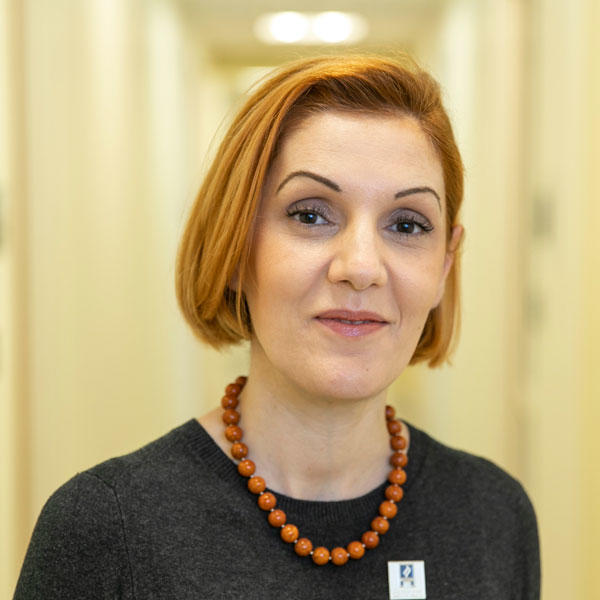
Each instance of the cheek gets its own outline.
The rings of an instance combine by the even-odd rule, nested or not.
[[[310,288],[314,261],[309,252],[299,252],[298,248],[288,242],[284,235],[263,235],[257,237],[251,257],[250,264],[250,283],[245,291],[251,315],[255,319],[260,319],[263,314],[268,313],[269,318],[275,318],[283,312],[296,306]]]
[[[411,261],[410,264],[404,263],[401,268],[397,269],[393,278],[394,284],[393,292],[400,309],[404,316],[414,315],[418,316],[427,315],[436,304],[441,283],[443,279],[443,258],[430,259]]]

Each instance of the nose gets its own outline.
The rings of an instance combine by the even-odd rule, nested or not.
[[[356,290],[363,290],[373,286],[384,286],[389,278],[383,255],[383,241],[378,234],[377,227],[365,222],[348,225],[343,231],[338,233],[332,241],[334,245],[333,254],[328,271],[328,279],[334,283],[348,283]]]

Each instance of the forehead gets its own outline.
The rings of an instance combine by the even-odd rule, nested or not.
[[[320,174],[349,185],[363,185],[368,182],[376,181],[382,186],[388,185],[395,186],[407,184],[431,185],[443,198],[444,192],[443,170],[436,149],[415,118],[402,115],[380,115],[328,111],[305,118],[282,138],[277,155],[269,171],[268,188],[293,170],[315,170]]]

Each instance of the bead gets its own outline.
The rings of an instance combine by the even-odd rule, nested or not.
[[[387,422],[387,428],[390,435],[394,435],[399,434],[402,430],[402,423],[396,420],[391,420]]]
[[[298,539],[299,533],[298,529],[295,525],[291,524],[286,524],[281,530],[280,535],[283,541],[287,543],[292,543]]]
[[[365,549],[360,541],[353,541],[348,544],[347,549],[351,559],[357,560],[361,558],[365,554]]]
[[[226,386],[225,390],[225,394],[227,395],[231,395],[235,396],[239,395],[240,392],[242,388],[241,384],[233,383]]]
[[[324,565],[329,562],[330,554],[328,549],[324,547],[318,547],[314,549],[312,557],[314,563],[318,565]]]
[[[386,420],[390,420],[394,419],[395,414],[395,410],[393,406],[387,405],[385,409],[385,414]]]
[[[394,436],[390,438],[390,444],[393,450],[401,450],[405,449],[407,444],[406,440],[403,436],[399,435],[394,435]]]
[[[239,474],[245,477],[249,477],[254,474],[256,468],[254,462],[250,460],[246,459],[238,464],[238,470]]]
[[[239,402],[237,396],[226,395],[222,397],[221,401],[221,405],[223,409],[235,409],[238,405]]]
[[[240,418],[240,414],[236,410],[229,408],[223,412],[222,417],[223,422],[227,425],[237,424]]]
[[[392,466],[397,467],[404,467],[408,464],[408,459],[406,453],[400,452],[394,452],[391,456],[389,461]]]
[[[340,547],[332,548],[331,555],[331,560],[335,565],[340,566],[344,565],[348,561],[349,557],[348,551],[344,548]]]
[[[248,487],[249,491],[255,494],[259,494],[266,489],[266,485],[265,481],[262,477],[258,476],[252,476],[248,481]]]
[[[235,425],[228,425],[225,430],[225,435],[227,439],[231,442],[240,441],[243,436],[243,431],[239,426]]]
[[[376,547],[379,543],[379,537],[375,531],[366,531],[362,536],[362,542],[367,549],[372,549]]]
[[[276,527],[280,527],[286,524],[286,516],[285,512],[279,509],[275,509],[270,512],[268,516],[268,521],[271,526]]]
[[[258,504],[261,509],[266,511],[271,509],[276,506],[276,497],[270,492],[265,492],[258,497]]]
[[[361,542],[357,541],[353,541],[348,544],[347,549],[351,559],[357,560],[363,557],[365,552],[365,548]]]
[[[379,511],[380,515],[389,519],[394,518],[397,513],[397,507],[394,502],[388,501],[383,501],[379,507]]]
[[[243,387],[246,383],[247,381],[247,377],[245,376],[238,376],[235,381],[235,383]]]
[[[406,473],[402,468],[398,468],[391,471],[388,477],[388,481],[393,484],[401,485],[406,482]]]
[[[371,523],[371,528],[379,534],[384,534],[388,532],[389,526],[389,521],[383,517],[379,516],[374,518]]]
[[[388,486],[385,491],[385,495],[388,500],[395,502],[399,502],[403,497],[403,489],[397,485],[393,484]]]
[[[297,555],[302,556],[308,556],[313,549],[312,542],[307,538],[299,538],[296,543],[294,549]]]
[[[244,443],[240,442],[236,442],[232,444],[231,451],[231,455],[236,459],[243,459],[248,453],[248,447]]]

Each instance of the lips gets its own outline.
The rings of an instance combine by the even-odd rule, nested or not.
[[[367,335],[376,332],[390,323],[383,317],[375,312],[361,311],[354,311],[334,309],[319,314],[316,318],[320,323],[336,333],[345,337],[357,337]]]

